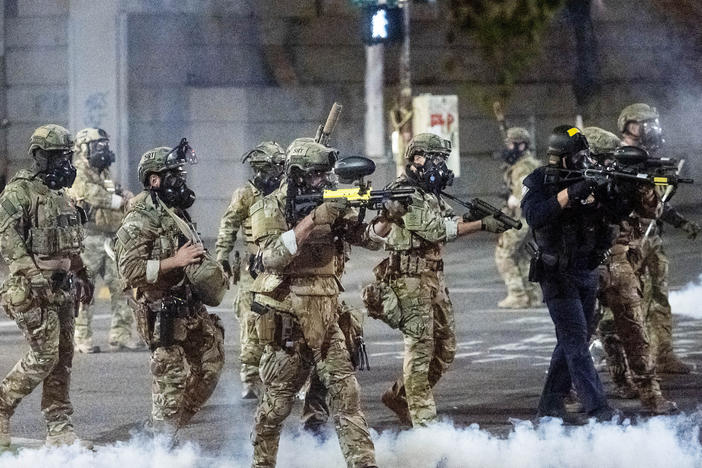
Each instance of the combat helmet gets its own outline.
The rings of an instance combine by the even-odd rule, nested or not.
[[[619,115],[617,122],[618,128],[621,133],[625,133],[628,122],[642,122],[651,120],[655,120],[659,118],[659,114],[656,109],[656,108],[644,103],[634,103],[624,108]]]
[[[452,146],[451,141],[444,139],[437,135],[432,133],[421,133],[414,136],[408,145],[404,155],[404,159],[411,163],[415,154],[443,154],[446,158],[450,154]]]
[[[297,138],[288,147],[286,151],[286,156],[285,171],[287,175],[291,175],[293,171],[298,170],[304,173],[309,173],[314,171],[323,172],[331,172],[338,157],[338,150],[318,143],[312,138]]]
[[[91,142],[96,141],[105,140],[109,140],[109,136],[106,131],[100,128],[91,128],[85,128],[81,130],[76,133],[75,142],[75,146],[77,150],[82,150],[81,146],[85,144],[86,145]]]
[[[64,127],[54,124],[47,124],[39,127],[34,131],[30,138],[27,151],[29,155],[33,155],[33,151],[38,148],[47,151],[72,151],[74,144],[71,133]]]
[[[613,133],[598,127],[591,126],[583,129],[582,132],[586,138],[590,147],[591,152],[594,154],[603,154],[612,152],[621,145],[620,139]]]
[[[547,154],[549,165],[560,166],[562,160],[565,160],[566,167],[570,169],[575,169],[582,168],[590,163],[590,151],[588,141],[579,128],[569,125],[561,125],[554,128],[549,138]]]
[[[187,138],[182,138],[178,146],[172,148],[168,147],[159,147],[149,150],[141,156],[138,166],[138,176],[141,183],[146,187],[148,186],[148,176],[152,173],[160,173],[171,169],[182,168],[186,162],[193,164],[197,164],[198,160],[194,152],[188,143]]]
[[[506,135],[506,141],[517,144],[524,143],[528,146],[531,142],[531,137],[527,129],[520,127],[512,127],[507,130]]]
[[[248,162],[254,168],[262,166],[273,165],[283,165],[285,162],[285,151],[280,144],[274,141],[264,141],[259,144],[253,149],[249,151],[242,156],[242,163]]]

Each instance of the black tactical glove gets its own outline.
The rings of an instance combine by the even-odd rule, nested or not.
[[[699,225],[692,221],[685,221],[680,227],[683,231],[687,233],[688,239],[695,239],[699,233],[701,229]]]
[[[87,268],[83,267],[82,269],[74,273],[74,278],[76,295],[79,301],[84,304],[89,304],[92,302],[94,294],[94,284],[89,276]]]
[[[590,270],[594,270],[600,265],[606,262],[609,258],[611,252],[609,249],[603,252],[592,252],[588,260],[587,267]]]
[[[597,182],[591,179],[588,179],[581,181],[567,187],[567,191],[568,197],[570,202],[578,202],[587,199],[591,195],[597,187]]]
[[[492,216],[487,216],[481,220],[481,230],[490,232],[495,233],[501,233],[505,231],[509,228],[506,224]]]
[[[229,279],[230,279],[232,275],[232,271],[231,266],[228,260],[224,259],[220,260],[221,265],[228,280]]]

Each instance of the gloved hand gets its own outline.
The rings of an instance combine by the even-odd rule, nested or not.
[[[225,274],[228,283],[231,278],[232,274],[232,272],[231,266],[228,260],[224,259],[220,260],[220,262],[222,266]]]
[[[692,221],[685,221],[680,227],[683,231],[687,233],[688,239],[695,239],[701,230],[700,225]]]
[[[407,206],[401,202],[397,200],[383,200],[382,216],[389,221],[398,221],[406,214],[408,210]]]
[[[507,230],[508,226],[494,217],[495,216],[487,216],[481,220],[481,230],[490,232],[495,233],[501,233]]]
[[[327,201],[318,206],[312,213],[312,219],[315,225],[332,225],[338,218],[344,214],[349,204],[348,200],[344,198],[340,198]]]
[[[609,249],[603,252],[593,252],[588,260],[588,264],[587,265],[588,269],[593,270],[602,264],[607,262],[611,254],[611,252]]]
[[[570,202],[575,202],[584,200],[588,198],[594,191],[597,186],[597,184],[594,180],[590,179],[586,179],[576,183],[567,187],[567,191],[568,197]]]
[[[83,267],[82,269],[74,273],[74,278],[76,293],[79,301],[84,304],[89,304],[92,302],[94,294],[94,284],[89,276],[87,268]]]

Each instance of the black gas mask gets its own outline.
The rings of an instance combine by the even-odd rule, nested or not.
[[[409,170],[406,173],[411,174],[414,172],[413,176],[424,189],[437,194],[448,186],[452,185],[454,178],[454,173],[446,166],[446,155],[437,153],[438,154],[424,154],[425,160],[422,166],[411,165],[416,169],[416,172]]]
[[[46,186],[52,190],[57,190],[63,188],[71,187],[76,177],[76,168],[71,164],[73,152],[69,150],[64,151],[60,150],[47,151],[40,149],[36,149],[34,153],[35,164],[37,169],[36,176],[40,178]]]
[[[510,147],[503,150],[501,155],[503,160],[508,164],[511,165],[515,164],[523,155],[528,148],[526,143],[517,142],[513,142]],[[523,150],[520,149],[520,147],[523,143],[525,145]]]
[[[589,149],[584,149],[575,153],[562,156],[565,163],[565,168],[573,170],[582,170],[591,168],[595,167],[597,163],[592,157]]]
[[[275,165],[265,164],[267,165],[253,166],[255,174],[251,181],[255,187],[262,191],[265,196],[271,193],[280,186],[283,172],[283,168],[282,165]]]
[[[115,154],[109,149],[109,140],[98,140],[96,141],[91,141],[88,145],[88,153],[87,158],[91,167],[95,168],[99,172],[100,172],[108,168],[111,164],[115,162]]]
[[[186,209],[192,206],[196,198],[194,191],[189,188],[186,183],[186,172],[180,168],[170,170],[161,174],[161,179],[160,186],[157,190],[158,195],[165,204],[170,207],[174,207]]]
[[[652,120],[648,120],[640,123],[639,136],[641,144],[644,148],[650,152],[654,152],[661,148],[665,142],[665,140],[662,129],[657,118]]]

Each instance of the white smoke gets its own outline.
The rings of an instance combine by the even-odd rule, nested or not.
[[[696,468],[702,465],[702,448],[699,437],[702,414],[698,412],[688,416],[658,417],[635,424],[592,423],[581,427],[563,427],[559,420],[545,419],[537,426],[525,421],[513,421],[514,427],[505,438],[493,435],[475,425],[458,429],[449,422],[441,422],[429,427],[399,432],[390,431],[374,435],[378,465],[382,467],[421,468],[462,468],[468,466],[476,468],[536,468],[541,467],[582,468],[595,466],[605,468],[625,467],[652,468],[671,466],[678,468]],[[97,448],[95,452],[73,447],[58,449],[25,449],[16,454],[8,453],[0,455],[0,465],[4,468],[24,468],[38,466],[44,468],[187,468],[200,467],[229,468],[250,466],[250,456],[220,454],[215,457],[205,455],[196,445],[188,444],[169,451],[160,443],[136,436],[132,441]],[[323,443],[307,433],[296,436],[286,435],[282,439],[277,465],[282,468],[329,468],[345,466],[336,438],[332,437]]]
[[[673,313],[684,315],[698,319],[702,319],[702,273],[697,280],[687,284],[682,290],[670,292],[669,300]]]

